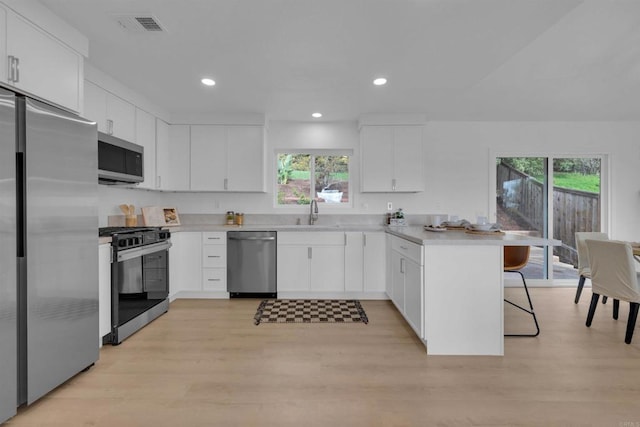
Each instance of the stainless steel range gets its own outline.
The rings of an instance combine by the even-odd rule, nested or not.
[[[168,311],[169,273],[168,269],[170,241],[170,232],[157,227],[132,228],[124,227],[106,227],[99,230],[100,236],[112,236],[111,291],[112,298],[111,307],[111,332],[103,338],[103,343],[116,345],[161,315]]]

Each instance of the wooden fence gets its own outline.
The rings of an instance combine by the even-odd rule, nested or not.
[[[509,215],[517,216],[520,221],[529,224],[530,230],[535,230],[541,233],[544,227],[544,199],[543,184],[531,177],[507,165],[500,163],[497,167],[497,186],[498,202]],[[554,238],[575,249],[575,231],[600,231],[600,194],[562,188],[553,187],[553,222]],[[577,265],[577,256],[575,252],[563,247],[554,247],[554,254],[559,256],[561,262]]]

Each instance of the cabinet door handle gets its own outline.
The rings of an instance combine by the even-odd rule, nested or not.
[[[14,80],[12,80],[16,83],[18,83],[20,80],[19,60],[19,58],[18,57],[14,57],[15,69]]]
[[[312,259],[312,248],[310,247],[308,247],[308,259]]]
[[[208,240],[220,240],[220,237],[208,237]]]
[[[345,232],[344,237],[344,246],[347,246],[347,235]]]
[[[10,55],[8,55],[8,59],[7,63],[8,67],[8,80],[9,82],[13,82],[14,78],[14,56]]]
[[[161,187],[161,176],[157,176],[157,184],[156,186],[159,190]]]
[[[228,180],[226,177],[224,180],[224,190],[228,190]]]
[[[404,274],[405,272],[405,260],[406,259],[402,258],[400,260],[400,273]]]
[[[392,191],[396,191],[396,179],[394,179],[396,178],[392,179]]]
[[[222,279],[217,278],[219,279],[208,279],[208,281],[219,281]]]
[[[220,258],[220,256],[210,255],[209,254],[208,258]]]
[[[18,66],[19,62],[18,58],[12,55],[8,55],[8,81],[11,82],[15,83],[19,81]]]
[[[366,246],[367,244],[367,235],[365,234],[363,234],[363,246]]]
[[[113,120],[109,119],[107,119],[107,132],[109,135],[113,135]]]

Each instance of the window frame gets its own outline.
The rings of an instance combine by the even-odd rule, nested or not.
[[[336,209],[340,210],[353,208],[354,205],[353,200],[353,180],[352,163],[354,156],[354,150],[350,149],[304,149],[302,148],[288,149],[279,148],[274,150],[274,154],[273,163],[274,171],[272,175],[273,190],[273,206],[278,209],[289,209],[294,211],[309,210],[309,204],[278,204],[278,159],[280,155],[310,155],[310,188],[314,188],[315,178],[315,158],[318,156],[346,156],[349,158],[348,165],[348,180],[349,198],[347,203],[321,203],[319,206],[323,209]],[[311,200],[317,199],[317,197],[311,197]]]
[[[575,151],[543,152],[524,150],[499,150],[489,149],[489,197],[487,203],[487,210],[491,218],[495,220],[497,209],[496,202],[497,198],[496,187],[497,178],[495,165],[498,158],[509,157],[534,157],[545,158],[547,162],[545,171],[546,181],[553,178],[553,160],[560,158],[600,158],[600,195],[601,211],[600,230],[610,234],[611,202],[610,198],[611,190],[611,153],[607,152]],[[536,286],[564,286],[576,282],[572,279],[557,279],[553,277],[553,247],[545,246],[545,264],[546,274],[544,279],[526,279]],[[547,236],[553,236],[553,226],[554,222],[553,209],[553,191],[549,191],[549,186],[553,183],[545,182],[545,194],[547,209],[545,221],[546,225],[544,231]]]

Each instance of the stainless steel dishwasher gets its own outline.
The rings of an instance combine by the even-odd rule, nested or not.
[[[275,231],[228,231],[227,236],[227,290],[232,298],[243,297],[262,297],[273,298],[277,297],[276,276],[276,264],[277,243]]]

